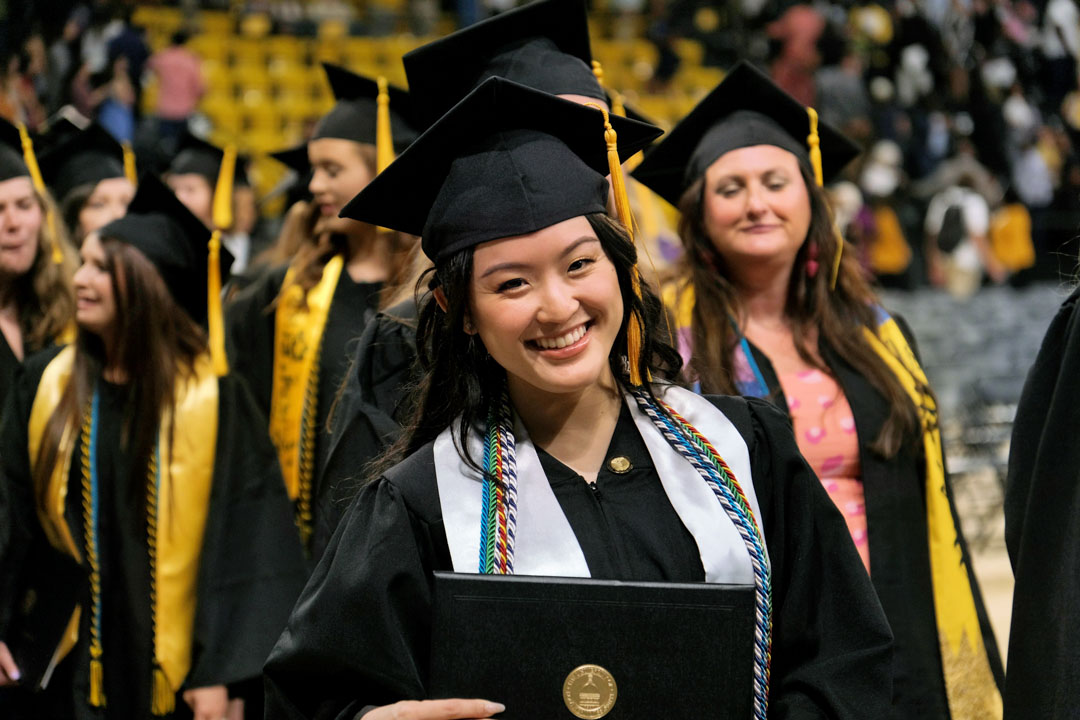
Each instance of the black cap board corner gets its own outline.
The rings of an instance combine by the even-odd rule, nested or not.
[[[44,181],[56,197],[62,201],[72,190],[84,185],[94,185],[106,179],[125,178],[123,146],[99,124],[92,122],[85,129],[69,135],[40,153],[38,158]]]
[[[490,240],[526,234],[576,216],[606,211],[609,170],[603,116],[598,110],[497,77],[484,81],[428,130],[344,208],[340,216],[421,236],[424,253],[437,263],[464,248]],[[620,158],[624,161],[661,134],[661,129],[619,117],[610,118],[617,135]]]
[[[378,90],[378,81],[325,61],[322,65],[336,101],[335,106],[317,124],[311,139],[332,138],[345,139],[364,144],[376,144],[376,118]],[[416,136],[410,92],[389,83],[387,89],[391,121],[391,130],[395,151],[400,153]]]
[[[130,244],[141,252],[154,264],[176,302],[198,323],[205,323],[207,318],[209,241],[212,232],[185,207],[170,189],[154,175],[144,175],[140,179],[137,191],[130,205],[126,216],[110,223],[99,231],[100,237],[115,239]],[[220,253],[220,277],[228,277],[234,257],[222,246]]]
[[[426,128],[487,77],[497,76],[556,95],[575,94],[602,100],[606,98],[592,70],[592,58],[584,0],[538,0],[464,28],[408,53],[402,58],[411,91],[418,100],[416,109]]]
[[[30,173],[24,158],[20,133],[16,126],[4,118],[0,118],[0,181],[4,181],[18,177],[29,177]]]
[[[748,63],[740,62],[727,75],[722,82],[667,134],[663,140],[653,147],[632,174],[634,178],[677,207],[683,193],[711,164],[728,151],[756,145],[773,145],[789,151],[809,165],[807,141],[811,129],[807,108],[779,87],[766,75]],[[818,128],[824,178],[827,183],[860,153],[860,148],[845,136],[825,122],[820,122]]]
[[[167,173],[172,175],[193,174],[202,176],[209,184],[212,189],[216,187],[220,167],[224,154],[224,150],[187,130],[180,138],[175,156],[169,165]],[[251,185],[246,170],[248,158],[238,155],[236,163],[233,182],[234,187]]]

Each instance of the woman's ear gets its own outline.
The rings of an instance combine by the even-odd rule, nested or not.
[[[443,312],[447,312],[448,306],[446,297],[442,287],[435,287],[432,292],[435,300]]]

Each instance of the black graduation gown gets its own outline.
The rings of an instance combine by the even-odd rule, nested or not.
[[[1005,502],[1005,536],[1015,579],[1004,705],[1007,720],[1033,718],[1062,719],[1080,717],[1080,624],[1076,621],[1080,602],[1080,482],[1080,318],[1077,313],[1080,288],[1064,302],[1050,326],[1024,386],[1013,427]]]
[[[909,437],[894,457],[886,459],[870,448],[888,417],[889,403],[872,384],[824,342],[819,350],[848,400],[856,425],[866,509],[871,579],[894,634],[894,718],[905,720],[910,718],[945,719],[950,717],[941,665],[940,647],[933,596],[925,500],[925,464],[922,437]],[[990,622],[977,583],[962,532],[959,536],[991,668],[999,687],[1004,685],[1004,672]],[[786,412],[788,405],[776,374],[767,356],[751,344],[751,350],[770,392],[769,399]],[[918,353],[911,332],[902,319],[896,318],[914,352]],[[954,508],[954,521],[959,532],[961,526]]]
[[[427,445],[360,492],[348,509],[324,557],[316,569],[266,667],[268,718],[351,718],[368,706],[424,697],[429,657],[433,570],[452,570],[439,500],[432,443]],[[781,414],[763,402],[736,398],[713,398],[747,441],[773,572],[774,629],[770,718],[881,718],[887,713],[890,695],[891,635],[841,516],[801,456]],[[636,469],[624,477],[602,472],[597,487],[602,499],[550,456],[541,460],[593,574],[618,579],[701,581],[704,575],[696,546],[669,502],[633,423],[626,414],[614,434],[608,455],[627,455]],[[493,685],[492,699],[512,701]]]
[[[378,283],[357,283],[343,270],[335,290],[324,329],[319,359],[316,416],[315,461],[312,498],[313,532],[309,553],[316,561],[332,534],[342,510],[335,500],[335,484],[322,482],[331,446],[326,427],[339,390],[348,373],[355,343],[374,314],[382,286]],[[225,310],[230,368],[248,382],[265,417],[269,417],[272,393],[275,332],[275,316],[271,306],[281,289],[288,268],[282,267],[265,275],[239,293]]]
[[[199,569],[192,664],[184,687],[232,685],[256,678],[306,579],[306,567],[274,450],[264,431],[249,393],[239,378],[220,377],[217,453]],[[76,718],[140,719],[150,717],[152,646],[149,561],[145,527],[135,502],[128,471],[132,458],[119,447],[125,410],[123,387],[102,383],[98,432],[100,492],[100,559],[102,590],[102,634],[106,714],[88,705],[90,603],[84,603],[79,643],[58,666],[46,690],[30,700],[24,718],[36,720]],[[10,528],[7,544],[0,545],[0,597],[11,598],[23,551],[32,542],[46,542],[35,512],[27,448],[27,425],[40,376],[55,350],[31,358],[9,399],[0,433],[5,491],[0,498],[0,526]],[[80,462],[73,457],[65,517],[77,544],[84,538]],[[176,699],[176,717],[191,716],[180,692]]]
[[[397,439],[408,412],[407,394],[409,386],[419,380],[420,372],[416,360],[415,331],[416,303],[409,301],[376,316],[366,327],[358,342],[352,363],[329,421],[329,450],[317,484],[324,489],[324,502],[317,517],[312,539],[312,558],[321,557],[343,513],[365,479],[365,468]]]

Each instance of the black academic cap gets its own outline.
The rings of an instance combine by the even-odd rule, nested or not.
[[[437,263],[465,248],[494,239],[530,233],[576,216],[606,211],[609,169],[602,112],[501,78],[490,78],[479,86],[419,138],[342,210],[341,216],[421,236],[423,251]],[[612,116],[621,159],[625,160],[662,133],[659,128]]]
[[[196,174],[204,177],[212,189],[216,187],[220,167],[225,150],[189,132],[184,132],[178,144],[177,153],[167,168],[167,174]],[[246,158],[237,157],[233,182],[233,187],[250,185],[246,172]]]
[[[776,85],[763,73],[747,63],[739,62],[727,77],[658,143],[632,173],[633,177],[676,206],[685,189],[704,173],[709,166],[728,151],[756,145],[772,145],[788,150],[809,166],[808,137],[810,133],[810,122],[806,107]],[[824,122],[820,122],[818,128],[824,178],[826,182],[837,175],[861,151],[853,142]]]
[[[322,63],[337,104],[317,124],[311,139],[336,138],[372,145],[376,144],[376,132],[378,85],[377,81],[330,63]],[[392,85],[388,86],[391,131],[395,152],[400,152],[416,138],[415,122],[412,117],[413,110],[409,92]]]
[[[411,93],[416,100],[416,109],[425,127],[431,124],[487,77],[498,76],[554,95],[576,94],[606,101],[606,97],[592,70],[592,58],[584,0],[539,0],[475,24],[407,53],[403,59]]]
[[[208,247],[211,231],[182,204],[171,190],[154,175],[144,175],[140,180],[137,191],[130,205],[126,216],[110,223],[99,231],[100,237],[116,239],[131,245],[143,253],[157,268],[174,299],[197,323],[205,323],[207,318],[208,282]],[[226,248],[221,247],[221,277],[228,277],[233,258]]]
[[[123,147],[102,126],[92,122],[87,128],[50,145],[48,149],[39,153],[39,163],[45,183],[52,191],[55,197],[62,200],[74,189],[83,185],[95,185],[102,180],[125,177]]]
[[[30,173],[24,158],[20,133],[17,127],[5,119],[0,118],[0,181],[5,181],[17,177],[30,177]]]
[[[306,143],[299,144],[301,145],[270,153],[270,157],[285,165],[295,171],[301,178],[306,176],[310,173],[311,169]]]

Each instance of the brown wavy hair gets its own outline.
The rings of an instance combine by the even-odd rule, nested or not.
[[[191,376],[196,358],[207,349],[205,333],[174,300],[156,268],[146,256],[130,245],[114,239],[102,238],[106,269],[111,276],[111,285],[116,304],[116,347],[108,349],[100,337],[80,328],[75,339],[75,357],[71,377],[46,425],[36,461],[34,476],[35,496],[40,507],[45,507],[47,489],[54,466],[60,461],[61,441],[65,431],[71,430],[77,438],[96,383],[101,379],[109,355],[114,356],[114,364],[123,370],[127,379],[127,394],[121,438],[122,448],[132,456],[130,486],[137,495],[129,499],[145,510],[147,486],[145,480],[148,464],[156,445],[161,418],[173,409],[175,385],[178,379]]]
[[[788,287],[785,312],[792,324],[795,345],[800,358],[807,364],[831,375],[810,344],[814,333],[870,382],[889,401],[889,416],[872,448],[887,458],[895,455],[906,437],[916,432],[919,426],[916,409],[900,382],[866,340],[861,329],[877,327],[874,309],[878,302],[852,252],[843,253],[835,290],[830,289],[832,263],[839,240],[833,229],[833,215],[823,190],[817,186],[810,170],[800,161],[800,170],[810,198],[811,220],[806,240],[798,251]],[[700,382],[703,393],[738,394],[734,381],[734,349],[739,339],[732,319],[742,324],[745,314],[738,292],[730,281],[726,264],[705,231],[703,213],[705,182],[702,176],[687,189],[679,201],[679,234],[686,249],[679,275],[694,287],[695,301],[691,326],[693,353],[686,370]],[[804,270],[810,244],[817,244],[822,269],[811,279]]]
[[[68,239],[57,209],[51,197],[35,191],[35,196],[42,210],[43,218],[37,237],[38,247],[34,262],[27,273],[15,280],[15,296],[19,314],[19,323],[24,339],[25,354],[49,346],[72,327],[75,311],[75,299],[71,281],[77,264],[75,254]],[[59,264],[54,261],[54,248],[59,248],[63,259]]]

